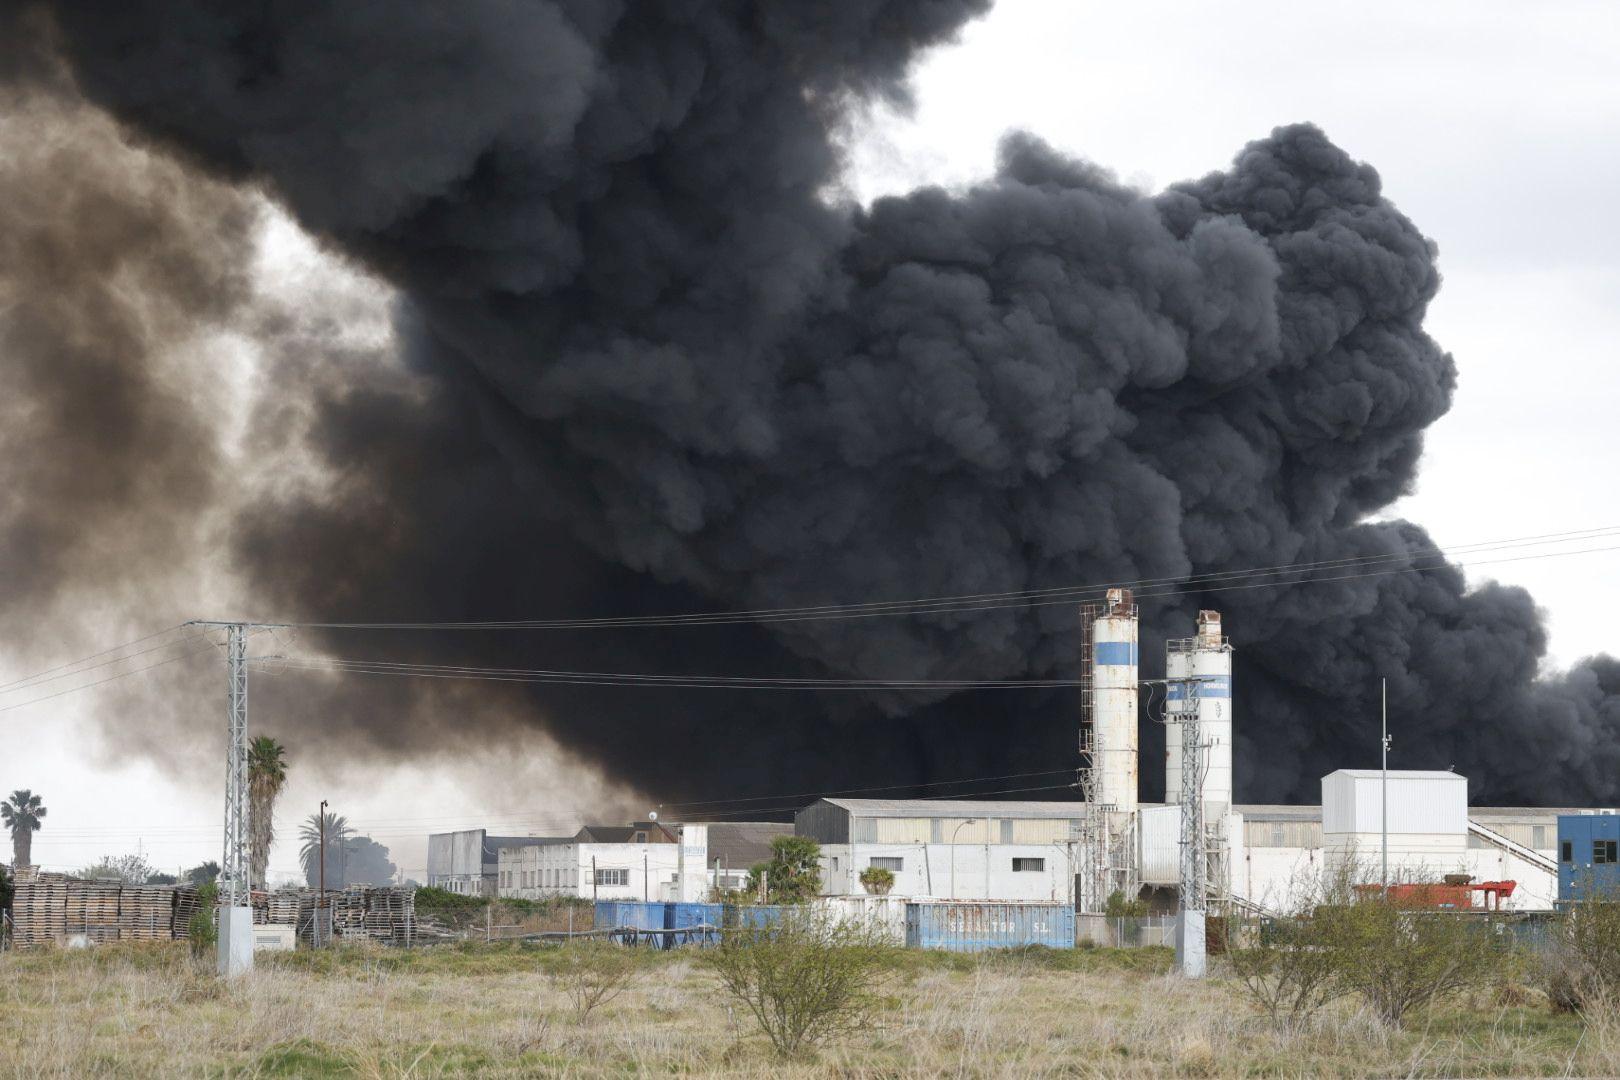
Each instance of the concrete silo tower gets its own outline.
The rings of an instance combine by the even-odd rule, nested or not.
[[[1194,637],[1167,641],[1166,667],[1171,709],[1167,711],[1166,744],[1165,802],[1178,804],[1182,787],[1181,723],[1174,718],[1176,703],[1190,693],[1195,693],[1202,746],[1202,783],[1204,821],[1222,821],[1233,803],[1232,739],[1233,731],[1232,694],[1232,647],[1222,633],[1220,613],[1204,609],[1197,616],[1197,632]],[[1196,691],[1174,680],[1196,678]]]
[[[1136,826],[1138,811],[1139,744],[1138,739],[1138,615],[1130,590],[1109,588],[1101,605],[1083,605],[1082,708],[1080,747],[1084,763],[1080,774],[1081,786],[1088,805],[1081,854],[1082,902],[1086,910],[1100,911],[1108,896],[1117,891],[1133,898],[1137,889]]]

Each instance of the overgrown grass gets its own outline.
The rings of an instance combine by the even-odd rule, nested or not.
[[[1620,1026],[1596,1030],[1591,1019],[1555,1011],[1537,990],[1514,983],[1449,999],[1409,1018],[1405,1031],[1391,1031],[1349,1001],[1337,1003],[1300,1031],[1280,1031],[1251,1008],[1222,976],[1191,984],[1167,975],[1168,950],[1020,950],[973,955],[901,952],[889,960],[897,972],[874,1027],[824,1046],[816,1059],[781,1064],[746,1019],[729,1012],[712,973],[688,951],[636,950],[641,972],[631,987],[581,1025],[565,991],[548,974],[561,954],[554,948],[478,944],[403,951],[359,947],[261,957],[254,975],[224,984],[180,946],[124,946],[0,956],[0,1076],[608,1076],[653,1073],[771,1077],[969,1075],[1092,1076],[1406,1076],[1614,1074]]]

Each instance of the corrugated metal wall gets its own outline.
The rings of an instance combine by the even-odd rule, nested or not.
[[[843,808],[832,805],[823,800],[819,800],[797,813],[795,817],[795,834],[811,838],[823,844],[841,844],[850,842],[849,815]]]
[[[914,903],[907,906],[906,945],[912,947],[967,952],[1040,945],[1052,948],[1073,948],[1075,940],[1074,911],[1066,904],[938,903]]]
[[[1467,831],[1467,783],[1465,778],[1454,774],[1412,773],[1390,772],[1388,784],[1388,831],[1392,833],[1449,834],[1465,835]],[[1343,769],[1323,777],[1323,833],[1378,833],[1381,828],[1381,783],[1376,773],[1353,773]]]

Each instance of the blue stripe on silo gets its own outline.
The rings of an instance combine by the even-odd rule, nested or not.
[[[1229,677],[1218,677],[1200,681],[1198,692],[1199,698],[1231,698],[1231,683]],[[1187,686],[1183,683],[1171,683],[1168,688],[1168,698],[1173,701],[1184,699],[1187,695]]]
[[[1095,645],[1096,664],[1101,665],[1127,665],[1134,666],[1138,664],[1138,645],[1134,642],[1100,642]]]

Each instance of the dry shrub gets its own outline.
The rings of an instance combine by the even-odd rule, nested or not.
[[[1388,1026],[1399,1027],[1409,1013],[1444,997],[1490,984],[1507,957],[1507,951],[1484,922],[1465,914],[1412,905],[1395,893],[1383,894],[1354,884],[1369,877],[1368,869],[1350,858],[1304,889],[1295,888],[1296,906],[1291,917],[1253,929],[1251,945],[1231,952],[1230,967],[1250,997],[1276,1022],[1299,1026],[1336,997],[1354,993]]]
[[[878,928],[858,920],[842,921],[826,914],[807,910],[789,910],[774,925],[730,928],[723,933],[720,945],[706,954],[725,994],[746,1008],[781,1057],[795,1056],[826,1040],[869,1026],[881,1004],[880,990],[888,977],[888,960],[893,947]]]
[[[552,982],[571,1003],[577,1022],[584,1023],[595,1009],[609,1003],[622,994],[632,985],[636,972],[636,961],[628,949],[608,942],[591,941],[563,947],[549,973]]]
[[[1569,1011],[1584,1012],[1594,1004],[1608,1006],[1620,1005],[1620,897],[1593,895],[1572,905],[1558,927],[1551,948],[1543,961],[1541,974],[1544,989],[1556,1007]]]

